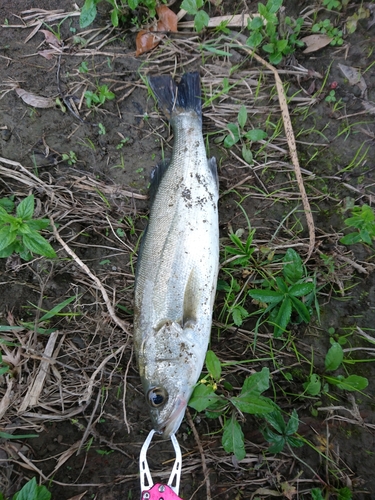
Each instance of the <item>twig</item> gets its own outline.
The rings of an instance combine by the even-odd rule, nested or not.
[[[128,335],[130,335],[125,324],[116,314],[105,289],[101,282],[90,270],[87,266],[64,241],[59,234],[53,220],[50,216],[50,221],[54,236],[64,249],[73,259],[86,273],[94,282],[101,293],[104,301],[107,307],[108,312],[113,321]]]
[[[211,488],[209,475],[209,471],[207,467],[206,461],[203,448],[197,431],[196,429],[190,413],[188,409],[186,411],[186,417],[189,425],[192,430],[196,442],[201,456],[202,470],[204,475],[206,487],[206,494],[207,500],[211,500]]]
[[[305,213],[307,223],[309,231],[309,246],[306,261],[309,259],[314,250],[315,244],[315,228],[311,209],[304,185],[298,158],[295,138],[291,122],[287,103],[283,86],[282,81],[276,69],[252,50],[237,40],[235,40],[236,44],[273,73],[275,80],[278,97],[282,115],[285,132],[291,158],[294,167],[296,178],[299,188]],[[238,36],[238,34],[233,35]]]

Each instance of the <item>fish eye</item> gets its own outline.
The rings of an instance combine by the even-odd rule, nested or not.
[[[166,402],[168,398],[168,394],[166,390],[164,388],[160,387],[153,387],[147,392],[146,399],[149,405],[155,408],[157,408],[161,406]]]

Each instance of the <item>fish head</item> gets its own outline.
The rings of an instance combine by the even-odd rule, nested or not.
[[[139,360],[140,373],[146,398],[154,428],[166,438],[177,431],[184,416],[187,404],[201,372],[207,347],[197,338],[195,326],[190,324],[182,326],[179,322],[165,321],[162,325],[153,331],[145,340],[142,347],[142,355]]]

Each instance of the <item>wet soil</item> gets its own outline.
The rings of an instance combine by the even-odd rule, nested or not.
[[[311,488],[325,488],[326,498],[339,498],[339,488],[349,487],[355,500],[375,498],[375,461],[374,355],[358,348],[372,348],[371,342],[364,342],[357,328],[375,338],[375,288],[373,247],[359,244],[345,249],[338,241],[351,204],[374,203],[375,113],[374,26],[368,28],[368,19],[363,19],[341,47],[327,47],[308,55],[297,50],[294,59],[280,64],[282,78],[288,83],[289,103],[301,166],[316,225],[317,246],[306,267],[319,283],[320,322],[315,314],[309,326],[294,325],[287,342],[272,340],[270,332],[261,331],[258,347],[254,349],[254,322],[223,326],[224,295],[217,294],[211,347],[223,361],[255,359],[250,371],[269,366],[277,402],[289,413],[296,408],[301,422],[298,432],[310,445],[274,456],[267,453],[267,445],[261,433],[262,420],[248,415],[243,422],[247,456],[241,463],[221,448],[220,421],[192,413],[210,475],[212,498],[266,498],[276,494],[288,498],[311,498]],[[0,89],[11,89],[12,82],[34,95],[63,99],[80,108],[80,118],[55,106],[44,110],[24,103],[13,89],[0,99],[0,164],[4,167],[0,181],[0,198],[14,196],[17,202],[32,192],[39,199],[35,216],[51,216],[64,239],[110,293],[117,312],[131,333],[135,254],[147,219],[147,190],[152,166],[171,150],[170,131],[157,110],[141,77],[150,72],[172,72],[175,62],[180,70],[197,69],[203,74],[225,65],[220,59],[206,60],[159,53],[138,58],[134,56],[136,31],[113,31],[107,26],[109,5],[99,5],[93,28],[105,28],[109,43],[81,44],[78,16],[50,22],[67,48],[62,57],[43,58],[38,52],[50,49],[39,29],[30,39],[32,27],[11,27],[25,24],[25,11],[36,7],[32,0],[2,0],[0,7]],[[36,476],[51,489],[52,499],[104,499],[137,498],[139,494],[138,453],[151,426],[132,350],[131,338],[112,322],[98,289],[76,261],[70,259],[50,233],[49,237],[60,258],[54,263],[38,257],[29,263],[0,259],[0,325],[13,326],[32,321],[71,296],[77,297],[70,307],[71,316],[55,316],[51,322],[40,326],[57,328],[58,362],[37,404],[19,412],[46,345],[46,336],[25,326],[17,338],[26,347],[19,370],[14,370],[8,411],[1,417],[0,431],[15,434],[38,434],[38,438],[1,440],[0,457],[4,465],[0,486],[5,498],[10,498],[28,478]],[[256,231],[258,252],[272,242],[282,250],[294,242],[305,256],[308,243],[306,224],[292,172],[273,85],[267,79],[268,97],[261,97],[251,119],[254,127],[276,131],[270,156],[260,153],[252,169],[239,159],[240,149],[229,151],[214,140],[219,129],[213,106],[205,108],[204,131],[209,134],[210,153],[218,158],[221,193],[220,224],[224,242],[230,229],[247,231],[246,213]],[[346,371],[369,379],[369,387],[363,392],[348,393],[332,389],[317,397],[302,396],[302,385],[308,375],[313,354],[315,370],[324,370],[324,357],[330,345],[329,328],[338,336],[349,336]],[[184,464],[180,494],[183,498],[207,499],[201,456],[188,422],[184,421],[178,434]],[[149,466],[165,481],[171,468],[172,444],[156,440],[149,452]],[[90,111],[81,96],[98,85],[108,85],[116,97]],[[225,376],[237,388],[250,372],[247,363],[229,369]],[[366,83],[366,92],[343,75],[339,63],[359,70]],[[310,2],[286,2],[286,13],[295,16],[312,6]],[[57,0],[40,0],[37,7],[49,11],[62,8]],[[253,71],[255,66],[237,51],[233,52],[245,71]],[[236,5],[237,11],[257,9],[253,1]],[[211,15],[234,12],[229,1]],[[0,377],[4,400],[10,378]],[[304,77],[291,71],[300,65],[307,69]],[[336,101],[327,102],[325,98],[334,88]],[[257,308],[249,299],[245,306],[250,313]],[[93,381],[92,393],[86,392],[91,376]],[[352,13],[362,4],[354,1]],[[276,356],[269,359],[270,348]]]

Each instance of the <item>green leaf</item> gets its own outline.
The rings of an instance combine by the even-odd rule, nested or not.
[[[266,421],[272,425],[277,432],[281,434],[285,434],[286,426],[280,410],[277,410],[273,412],[265,415],[265,417]]]
[[[263,35],[258,31],[254,31],[247,40],[246,43],[247,46],[254,49],[256,48],[262,43],[263,39]]]
[[[45,314],[41,317],[39,321],[42,322],[47,320],[55,316],[64,308],[69,304],[78,298],[77,297],[76,295],[71,297],[58,304]]]
[[[299,315],[302,320],[306,323],[309,323],[311,318],[310,319],[310,315],[309,311],[304,303],[295,297],[294,296],[290,296],[291,302],[292,300],[292,305],[295,310]]]
[[[17,207],[16,211],[17,217],[23,220],[27,220],[32,218],[34,211],[34,195],[30,195],[24,199]]]
[[[314,374],[311,374],[308,381],[303,384],[303,387],[307,394],[313,396],[317,396],[321,391],[321,382],[320,378],[317,374],[313,373]]]
[[[303,264],[301,258],[297,252],[293,249],[289,248],[283,258],[283,274],[286,279],[291,283],[295,283],[301,279],[303,275]]]
[[[231,310],[233,321],[236,326],[240,326],[243,324],[243,320],[248,317],[249,314],[248,311],[241,306],[237,304],[236,306],[231,309]]]
[[[12,244],[15,240],[18,234],[14,231],[10,231],[9,225],[4,227],[0,228],[0,251],[4,250]]]
[[[262,392],[266,391],[269,387],[269,368],[263,367],[261,371],[253,374],[245,379],[241,392],[241,396],[255,395],[259,396]]]
[[[257,290],[251,290],[248,292],[249,296],[258,301],[266,303],[275,304],[279,303],[284,298],[284,294],[278,291],[267,289],[265,290],[259,289]]]
[[[212,387],[208,385],[202,384],[198,384],[195,388],[191,397],[189,401],[188,405],[193,408],[197,411],[203,411],[219,399],[221,399],[214,392]]]
[[[13,254],[13,253],[17,253],[18,243],[17,239],[16,241],[2,250],[0,250],[0,258],[6,258]]]
[[[278,12],[278,11],[282,5],[283,1],[284,0],[268,0],[266,7],[269,12],[274,14],[274,13]]]
[[[265,438],[268,442],[272,443],[272,446],[267,450],[271,453],[272,453],[276,454],[281,452],[284,446],[286,441],[284,437],[282,435],[275,433],[269,429],[266,429],[266,430],[262,432]]]
[[[296,284],[292,285],[289,289],[289,294],[295,297],[299,297],[304,296],[310,293],[314,289],[315,285],[311,282],[307,282],[307,283]]]
[[[203,28],[208,26],[210,20],[209,15],[203,10],[199,10],[195,16],[194,21],[194,26],[197,32],[199,33]]]
[[[292,303],[291,298],[287,296],[282,302],[275,320],[274,337],[276,338],[280,337],[285,330],[290,321],[292,309]]]
[[[219,381],[221,377],[221,363],[220,361],[214,352],[210,350],[207,351],[207,352],[205,361],[207,369],[210,374],[214,380]]]
[[[118,14],[118,10],[116,7],[112,10],[111,15],[111,22],[114,27],[117,27],[119,23]]]
[[[244,160],[250,165],[251,165],[254,163],[253,159],[253,155],[250,149],[247,148],[246,145],[243,145],[242,150],[242,155]]]
[[[294,447],[301,447],[305,444],[304,443],[300,438],[293,436],[288,436],[286,439],[287,443]]]
[[[364,389],[368,386],[368,379],[364,377],[355,375],[350,375],[336,384],[340,389],[343,389],[349,391],[360,391]]]
[[[264,51],[270,54],[274,53],[275,49],[275,45],[273,43],[270,43],[263,45],[263,47],[262,47]]]
[[[248,21],[248,27],[249,31],[256,30],[263,28],[264,23],[263,19],[259,16],[255,16],[254,18]]]
[[[227,127],[230,132],[231,133],[225,137],[224,142],[224,146],[228,148],[231,147],[239,141],[240,137],[239,129],[237,124],[232,123],[228,123]]]
[[[128,4],[130,9],[133,10],[134,10],[138,7],[139,3],[139,0],[128,0]]]
[[[278,40],[276,44],[277,48],[277,52],[282,53],[287,48],[288,44],[288,40]]]
[[[251,141],[259,141],[263,140],[267,137],[267,133],[264,131],[260,129],[253,129],[245,133],[244,136]]]
[[[351,233],[343,237],[339,240],[340,242],[341,243],[345,245],[350,245],[358,243],[362,242],[361,241],[361,237],[359,233]]]
[[[14,209],[14,204],[15,206],[13,199],[8,198],[1,198],[0,201],[0,208],[6,211],[6,213],[11,213]],[[0,214],[1,214],[1,210],[0,210]],[[11,197],[13,198],[13,196]]]
[[[85,0],[85,2],[83,6],[81,11],[79,23],[81,28],[85,28],[91,24],[95,19],[97,14],[96,3],[98,3],[94,0]]]
[[[314,500],[324,500],[324,497],[320,488],[314,488],[310,491],[311,495],[311,499]]]
[[[50,258],[55,258],[56,254],[52,247],[45,238],[43,238],[40,234],[35,231],[32,231],[28,234],[24,234],[22,238],[24,246],[32,252]]]
[[[298,429],[299,424],[299,420],[297,412],[294,408],[288,422],[286,426],[285,433],[286,435],[290,436],[294,434],[295,434]]]
[[[246,454],[244,446],[244,436],[241,427],[237,420],[233,417],[225,422],[223,430],[222,443],[224,450],[228,453],[233,452],[235,456],[239,461],[245,458]]]
[[[29,434],[15,435],[0,431],[0,437],[1,439],[14,440],[22,439],[37,438],[40,436],[36,434]]]
[[[202,7],[202,3],[197,1],[198,0],[184,0],[181,4],[180,8],[187,11],[189,13],[187,14],[196,15],[200,7],[201,8]]]
[[[337,369],[341,364],[343,360],[343,350],[341,346],[338,342],[334,342],[328,351],[325,358],[325,367],[327,371],[333,371]]]
[[[24,485],[22,489],[13,496],[13,500],[51,500],[51,494],[44,485],[38,486],[34,477]]]
[[[30,229],[35,230],[41,230],[45,229],[50,225],[50,221],[47,219],[32,219],[25,222],[25,223]]]
[[[242,104],[238,114],[238,122],[241,128],[244,128],[245,125],[247,120],[247,115],[248,117],[246,106]]]
[[[255,415],[263,415],[271,412],[275,410],[275,406],[271,399],[262,396],[250,395],[243,396],[239,396],[230,398],[231,403],[239,410],[244,413]]]

